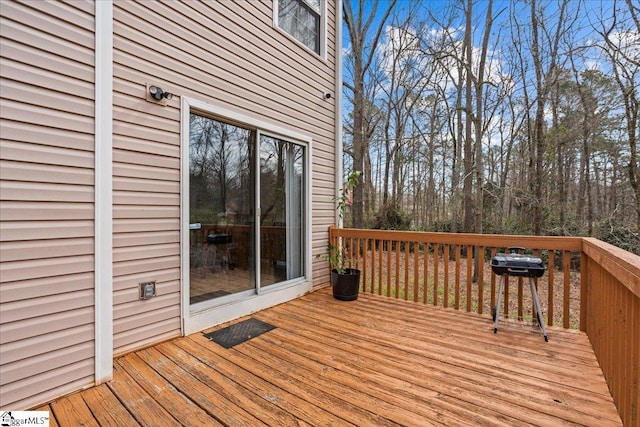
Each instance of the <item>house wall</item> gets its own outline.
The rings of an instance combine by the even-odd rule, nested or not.
[[[335,3],[328,2],[328,57],[326,61],[311,53],[273,25],[273,2],[265,0],[246,2],[114,2],[114,182],[114,349],[116,354],[180,334],[180,105],[179,96],[184,96],[311,136],[313,165],[312,170],[313,242],[314,252],[320,253],[326,246],[328,225],[334,223],[335,213],[333,207],[335,172],[335,96],[327,101],[322,93],[335,91]],[[147,81],[176,95],[164,106],[144,101]],[[138,300],[138,282],[156,280],[158,297],[146,301]],[[314,260],[314,284],[320,285],[328,282],[326,263]]]
[[[105,319],[101,310],[96,314],[96,282],[113,286],[113,350],[116,355],[181,334],[180,231],[180,96],[184,96],[312,137],[312,252],[324,252],[329,224],[334,223],[335,155],[335,95],[328,101],[322,94],[335,92],[335,2],[328,1],[327,59],[318,58],[273,25],[272,1],[177,2],[173,1],[113,2],[113,89],[112,182],[113,192],[112,277],[95,277],[96,255],[95,223],[96,179],[95,90],[95,3],[90,1],[0,1],[1,70],[0,131],[0,408],[27,409],[106,378],[96,371],[96,354],[106,330],[95,328],[95,318]],[[176,95],[165,107],[146,100],[146,83],[155,84]],[[329,282],[326,262],[313,259],[313,284],[320,286]],[[157,282],[157,297],[139,301],[139,283],[151,280]]]
[[[94,5],[90,2],[27,2],[1,1],[0,10],[0,204],[0,407],[13,409],[26,408],[92,383],[94,379],[94,60]]]

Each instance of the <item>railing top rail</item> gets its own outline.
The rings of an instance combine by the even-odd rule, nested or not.
[[[583,251],[588,257],[593,259],[615,277],[636,296],[640,297],[640,256],[636,255],[612,245],[594,238],[583,238]]]
[[[520,246],[532,249],[561,250],[574,251],[578,252],[582,251],[582,237],[541,236],[501,235],[463,233],[428,232],[384,230],[356,229],[330,227],[330,232],[336,236],[352,238],[365,238],[387,240],[409,241],[423,243],[432,243],[500,247]]]

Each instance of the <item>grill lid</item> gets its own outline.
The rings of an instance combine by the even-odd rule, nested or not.
[[[491,265],[493,272],[498,275],[507,275],[523,277],[541,277],[546,269],[540,257],[523,254],[512,254],[498,253],[492,258]]]

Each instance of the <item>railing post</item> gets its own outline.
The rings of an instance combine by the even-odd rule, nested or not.
[[[582,249],[581,253],[580,276],[580,323],[579,327],[582,332],[587,332],[588,305],[588,301],[590,289],[590,277],[589,258]]]

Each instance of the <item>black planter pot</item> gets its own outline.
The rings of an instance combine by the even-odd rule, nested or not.
[[[356,300],[359,292],[360,270],[356,269],[346,268],[343,273],[339,273],[335,268],[331,272],[331,282],[333,286],[333,294],[334,298],[344,301],[349,301]]]

